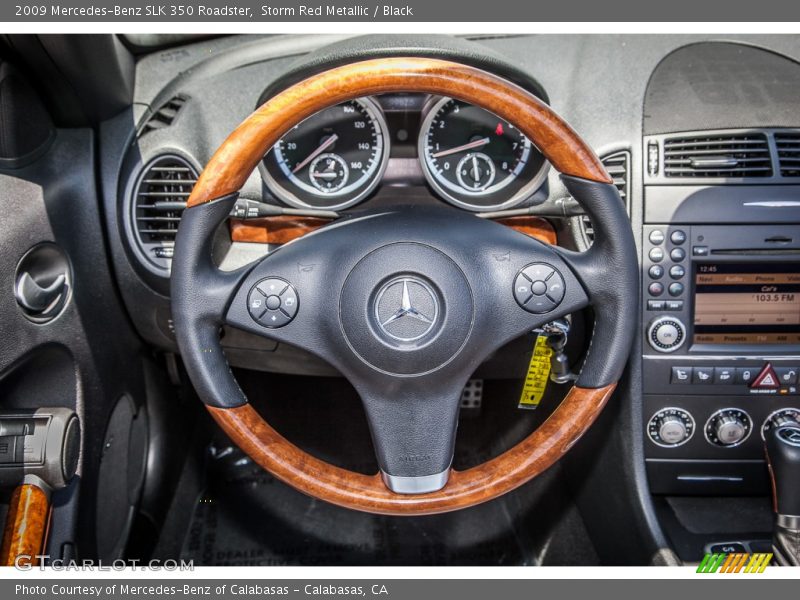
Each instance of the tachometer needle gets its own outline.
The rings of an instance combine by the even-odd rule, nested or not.
[[[306,166],[310,162],[336,141],[338,138],[338,134],[333,134],[328,138],[316,149],[308,156],[301,162],[299,163],[293,168],[292,173],[296,173]]]
[[[473,173],[473,177],[476,183],[478,183],[480,179],[480,172],[477,160],[477,158],[474,154],[472,157]]]
[[[463,151],[481,147],[491,142],[489,136],[481,139],[456,147],[445,150],[432,154],[432,158],[439,158]]]

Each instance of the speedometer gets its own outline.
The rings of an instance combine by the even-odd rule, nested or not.
[[[544,157],[525,135],[508,122],[481,108],[451,98],[440,98],[428,111],[422,125],[419,141],[419,152],[424,172],[429,183],[442,197],[463,208],[477,211],[508,207],[522,201],[537,189],[546,175],[546,166]]]
[[[359,98],[325,109],[306,119],[287,133],[264,158],[262,171],[269,189],[282,200],[294,206],[336,209],[346,208],[360,201],[373,191],[384,171],[389,154],[387,128],[380,108],[371,99]]]

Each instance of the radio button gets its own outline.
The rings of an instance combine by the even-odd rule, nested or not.
[[[664,288],[663,284],[657,282],[653,282],[648,286],[648,291],[651,296],[659,296],[664,293]]]
[[[552,311],[558,304],[546,296],[541,296],[539,297],[533,297],[523,308],[528,311],[537,314],[541,314]]]
[[[293,320],[297,312],[298,306],[298,297],[294,287],[284,280],[273,277],[259,281],[250,292],[248,299],[248,309],[253,319],[263,326],[269,328],[280,328]]]
[[[548,264],[544,263],[534,263],[523,268],[521,272],[524,276],[532,282],[540,280],[543,281],[547,281],[554,272],[554,268]]]
[[[650,440],[658,446],[670,448],[682,445],[693,436],[695,429],[695,421],[691,414],[681,408],[669,407],[660,410],[652,416],[647,425],[647,432]]]
[[[648,328],[647,335],[651,347],[657,351],[666,353],[674,351],[681,347],[685,340],[685,327],[678,319],[666,316],[662,316],[652,321]]]
[[[679,245],[683,244],[686,240],[686,235],[684,231],[680,230],[676,230],[671,233],[670,238],[673,244]]]
[[[748,414],[744,410],[733,408],[719,410],[713,414],[706,423],[705,430],[706,439],[713,445],[721,447],[731,447],[739,445],[749,437],[752,427],[752,422]]]
[[[694,367],[693,372],[693,384],[712,384],[714,381],[714,367]]]
[[[767,363],[751,384],[750,387],[754,389],[771,389],[778,388],[781,386],[776,373],[771,364]]]
[[[683,300],[667,300],[665,303],[665,311],[677,312],[683,310]]]
[[[672,416],[664,418],[660,424],[659,431],[659,437],[667,444],[676,445],[686,440],[688,436],[685,425],[678,417]]]
[[[671,373],[671,383],[676,384],[690,384],[692,380],[692,367],[679,367],[673,366]]]
[[[663,324],[656,330],[655,335],[656,340],[663,346],[670,346],[679,338],[679,332],[677,328],[674,324],[666,323]]]
[[[565,293],[563,277],[556,271],[554,271],[554,275],[545,282],[547,287],[546,292],[548,297],[557,304],[559,304],[563,298]]]
[[[660,230],[653,230],[649,235],[649,239],[651,243],[655,245],[659,245],[663,243],[665,239],[664,233]]]
[[[533,294],[537,296],[541,296],[545,294],[547,290],[547,284],[543,281],[535,281],[531,286],[531,290]]]
[[[685,274],[685,270],[683,266],[679,265],[674,265],[669,269],[669,274],[672,279],[678,279],[682,278]]]
[[[684,289],[683,283],[674,282],[669,285],[668,290],[670,295],[674,297],[679,296],[683,293]]]
[[[651,261],[657,263],[663,260],[665,255],[663,249],[657,247],[653,248],[649,251],[649,257]]]
[[[781,385],[789,385],[796,384],[798,380],[798,367],[775,367],[774,370],[776,374]]]
[[[692,252],[694,256],[700,256],[704,257],[709,255],[709,250],[708,246],[695,246],[692,248]]]
[[[747,550],[743,544],[736,542],[731,542],[729,543],[720,543],[709,546],[708,551],[711,554],[723,553],[728,554],[745,553]]]
[[[647,311],[661,311],[665,309],[665,301],[661,300],[648,300],[647,305]]]
[[[684,260],[686,256],[686,251],[681,248],[673,248],[670,253],[671,259],[675,262],[680,262]]]
[[[725,385],[733,384],[735,380],[735,369],[727,367],[715,367],[715,378],[714,380],[716,384],[727,384]]]
[[[740,367],[736,369],[736,384],[742,384],[749,385],[755,378],[758,371],[758,367]]]
[[[652,265],[648,271],[649,276],[653,279],[660,279],[664,274],[664,268],[659,265]]]

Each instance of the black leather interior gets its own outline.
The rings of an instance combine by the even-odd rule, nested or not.
[[[594,246],[583,255],[571,255],[570,259],[590,296],[591,303],[595,308],[595,324],[586,358],[576,385],[590,388],[608,385],[620,379],[626,361],[619,361],[617,357],[629,355],[636,331],[632,318],[638,311],[638,264],[636,247],[618,191],[614,186],[562,175],[565,186],[586,211],[597,231]]]
[[[179,346],[188,358],[185,364],[199,396],[206,404],[228,408],[244,405],[247,401],[236,382],[221,348],[219,337],[223,317],[235,288],[248,269],[223,274],[213,263],[212,252],[214,234],[219,226],[228,216],[238,195],[233,194],[210,203],[186,211],[176,242],[179,259],[174,262],[171,279],[171,294],[176,335]]]

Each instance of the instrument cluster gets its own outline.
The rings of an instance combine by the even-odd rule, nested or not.
[[[378,188],[392,159],[415,159],[428,186],[442,199],[463,209],[481,211],[509,208],[523,202],[537,190],[546,178],[548,165],[543,155],[514,125],[479,107],[451,98],[406,94],[355,99],[324,109],[295,126],[266,154],[260,167],[267,188],[281,201],[293,207],[338,210],[353,206],[365,200]]]

